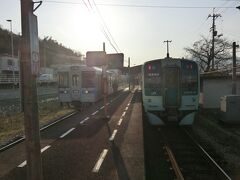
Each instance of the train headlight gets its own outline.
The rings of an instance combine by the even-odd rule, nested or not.
[[[60,90],[59,93],[63,94],[67,94],[68,92],[68,90]]]
[[[87,90],[85,90],[85,94],[88,94],[90,92]]]

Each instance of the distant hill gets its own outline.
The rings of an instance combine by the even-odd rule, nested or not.
[[[0,53],[3,54],[11,54],[11,33],[9,31],[5,30],[0,27]],[[15,54],[17,55],[17,47],[19,46],[19,42],[18,42],[20,38],[20,36],[13,34],[14,40],[14,46],[16,47],[14,53]]]
[[[72,63],[74,63],[82,60],[82,55],[80,52],[76,52],[71,49],[67,48],[63,45],[50,37],[46,36],[42,41],[40,38],[39,42],[40,56],[41,67],[49,67],[53,64]],[[11,54],[11,32],[0,27],[0,54]],[[14,54],[14,56],[18,56],[18,50],[20,50],[20,40],[21,36],[16,34],[13,34]]]

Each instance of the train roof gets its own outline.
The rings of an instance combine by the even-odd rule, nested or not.
[[[85,71],[94,71],[98,73],[102,73],[102,68],[98,67],[90,67],[84,64],[66,64],[62,65],[59,65],[57,68],[57,72],[66,71],[76,70]],[[121,70],[117,69],[108,69],[106,72],[107,74],[120,75],[122,74]],[[78,69],[73,69],[76,67]]]
[[[144,65],[151,62],[160,61],[184,61],[193,62],[197,64],[195,61],[183,58],[164,58],[162,59],[156,59],[148,61],[147,61],[142,65]]]
[[[122,74],[121,70],[117,69],[109,69],[108,68],[107,73],[114,74],[118,74],[118,75]]]
[[[98,67],[90,67],[86,65],[82,64],[67,64],[65,65],[61,65],[57,67],[57,71],[69,71],[74,69],[74,67],[78,67],[80,69],[78,70],[87,71],[100,71],[101,73],[102,69]]]

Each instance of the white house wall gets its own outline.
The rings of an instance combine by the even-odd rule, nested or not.
[[[201,92],[200,97],[200,104],[201,104],[203,108],[220,108],[220,97],[231,94],[232,90],[232,83],[231,79],[205,79],[201,82],[203,82],[203,92]],[[237,84],[237,94],[240,94],[240,82],[238,79]]]

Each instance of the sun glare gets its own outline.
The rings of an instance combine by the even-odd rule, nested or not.
[[[60,41],[64,41],[65,42],[74,49],[80,51],[84,53],[90,49],[90,50],[94,50],[90,48],[94,47],[99,48],[95,50],[98,50],[101,48],[101,45],[104,40],[104,38],[99,25],[96,18],[93,13],[89,12],[84,6],[76,6],[76,7],[69,9],[65,9],[65,13],[61,15],[61,21],[64,21],[64,26],[60,25],[59,24],[55,30],[60,36],[61,37]]]

